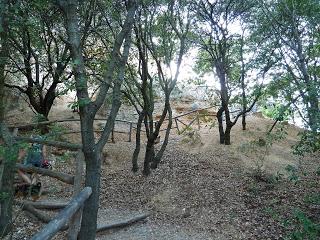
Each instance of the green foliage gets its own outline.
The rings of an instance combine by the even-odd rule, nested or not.
[[[67,106],[73,110],[77,110],[77,109],[85,106],[89,104],[90,104],[91,100],[88,98],[82,98],[84,99],[80,99],[77,101],[70,102]]]
[[[293,153],[299,156],[303,156],[308,153],[314,153],[318,151],[320,151],[320,133],[315,133],[310,131],[306,131],[302,133],[300,133],[301,139],[294,147],[293,145]]]
[[[320,205],[320,193],[312,193],[314,194],[307,195],[304,200],[305,203],[307,204],[311,204]]]
[[[264,212],[268,215],[272,217],[272,219],[277,220],[281,219],[280,218],[280,214],[272,207],[266,207],[264,210]]]
[[[182,142],[192,144],[202,143],[201,138],[201,136],[198,131],[194,129],[190,126],[188,126],[183,129],[183,133],[179,133],[179,134],[183,134],[184,138],[183,138]]]
[[[11,146],[1,145],[0,146],[0,158],[2,158],[4,162],[15,163],[16,159],[17,161],[19,149],[21,148],[21,145],[19,144],[15,144]]]
[[[38,123],[42,122],[47,121],[47,119],[44,115],[37,113],[36,115],[32,117],[32,122],[34,123]]]
[[[57,161],[64,163],[64,162],[68,162],[73,156],[71,152],[67,151],[64,151],[62,155],[58,156],[57,155],[57,159],[56,157]]]
[[[67,128],[64,127],[58,124],[53,124],[49,126],[49,133],[45,135],[44,134],[44,138],[47,140],[60,141],[66,141],[63,136],[67,132]]]
[[[297,184],[300,178],[300,176],[299,178],[298,168],[292,165],[286,165],[288,166],[284,169],[288,172],[288,179],[291,181],[295,184]]]
[[[310,240],[314,240],[319,239],[320,235],[320,225],[316,223],[306,216],[306,214],[300,210],[296,210],[294,213],[294,217],[297,222],[296,226],[296,230],[295,230],[286,238],[288,239],[299,240],[303,240],[307,239]]]
[[[0,202],[8,200],[10,196],[10,194],[6,192],[2,191],[0,193]]]
[[[262,111],[262,114],[266,117],[271,118],[275,120],[283,121],[287,121],[292,113],[287,107],[282,104],[279,104],[279,103],[272,106],[264,106],[261,111]]]

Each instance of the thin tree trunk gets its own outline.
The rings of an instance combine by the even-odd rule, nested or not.
[[[13,146],[14,141],[10,135],[7,128],[4,123],[5,113],[5,69],[8,58],[9,51],[8,40],[8,21],[7,17],[9,6],[8,1],[4,0],[0,0],[0,68],[0,136],[4,141],[7,147],[5,151],[5,155],[3,160],[0,166],[0,192],[2,196],[0,199],[0,239],[9,232],[11,231],[12,225],[12,213],[13,197],[14,193],[13,191],[13,187],[15,168],[15,164],[17,157],[17,150],[15,146]]]
[[[141,129],[143,120],[145,116],[144,111],[143,111],[139,113],[139,118],[137,123],[136,134],[136,144],[134,152],[132,158],[132,170],[133,172],[137,172],[138,170],[138,157],[140,152],[141,142]]]
[[[227,124],[225,132],[225,139],[224,144],[226,145],[230,145],[231,143],[231,135],[230,137],[231,133],[231,130],[232,126],[228,126]]]
[[[224,144],[225,140],[225,137],[223,123],[223,113],[224,111],[222,107],[218,110],[217,114],[218,126],[219,130],[219,134],[220,144]]]
[[[246,112],[245,114],[247,107],[247,101],[245,87],[246,89],[245,78],[245,65],[243,55],[244,37],[244,33],[242,33],[241,42],[240,52],[241,64],[241,78],[242,102],[242,110],[244,113],[242,116],[242,130],[246,130]]]
[[[154,141],[153,136],[150,137],[152,138],[148,139],[146,149],[144,161],[144,166],[143,173],[146,177],[147,176],[150,174],[150,163],[153,161],[155,153],[154,150]],[[150,134],[152,135],[154,134]]]
[[[157,167],[161,160],[163,156],[163,155],[168,143],[171,129],[172,125],[172,110],[169,102],[168,113],[169,117],[168,115],[169,120],[168,125],[166,131],[165,138],[161,147],[159,151],[156,155],[151,165],[152,170],[153,169],[157,168]]]

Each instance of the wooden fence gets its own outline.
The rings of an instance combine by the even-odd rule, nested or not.
[[[196,123],[199,130],[200,126],[201,117],[208,116],[212,116],[213,118],[216,114],[205,113],[206,110],[214,108],[215,107],[205,107],[207,108],[196,109],[173,117],[172,119],[174,123],[170,129],[177,129],[179,134],[180,134],[189,129],[192,125]],[[112,130],[111,135],[111,140],[114,144],[115,140],[115,133],[127,134],[128,138],[128,142],[132,142],[132,135],[133,131],[136,127],[137,123],[136,122],[118,119],[116,119],[114,123],[123,123],[128,125],[128,130],[115,130],[115,126]],[[62,119],[58,120],[55,120],[43,122],[17,126],[12,126],[8,128],[18,128],[22,130],[29,130],[46,125],[54,123],[75,122],[79,122],[81,119]],[[73,134],[82,133],[79,129],[70,131],[63,132],[63,134]],[[192,120],[186,123],[186,120],[181,119],[191,115],[195,115]],[[95,118],[94,121],[107,121],[107,118]],[[100,129],[95,130],[96,133],[102,132],[104,131]],[[166,131],[168,128],[163,128],[159,131]],[[77,148],[77,146],[70,145],[70,148]],[[155,126],[159,121],[154,121]],[[164,122],[169,120],[167,117]],[[19,140],[23,140],[20,136]],[[140,131],[145,132],[145,129]]]

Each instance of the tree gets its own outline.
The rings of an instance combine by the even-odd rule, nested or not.
[[[64,92],[59,90],[59,85],[61,90],[61,84],[67,80],[71,75],[67,76],[66,71],[70,58],[70,53],[63,35],[61,33],[62,23],[57,14],[57,9],[51,4],[47,2],[33,1],[21,1],[15,5],[16,13],[12,22],[9,38],[11,48],[10,61],[10,66],[8,70],[11,74],[11,82],[6,82],[6,87],[18,89],[22,93],[26,95],[30,104],[37,114],[41,115],[47,120],[51,108],[56,97]]]
[[[250,111],[260,95],[260,87],[256,92],[255,97],[251,104],[247,107],[247,99],[244,90],[245,86],[244,81],[244,76],[245,72],[243,54],[244,41],[240,39],[240,47],[239,44],[239,34],[232,32],[231,28],[240,21],[241,17],[251,9],[252,5],[250,1],[246,1],[224,0],[212,2],[203,0],[196,4],[195,8],[198,18],[198,35],[199,39],[198,43],[200,47],[200,57],[205,63],[205,70],[213,69],[219,81],[220,87],[220,95],[221,105],[217,113],[217,117],[219,126],[220,144],[231,145],[230,137],[231,129],[236,123],[239,117]],[[236,116],[232,122],[231,115],[229,108],[231,103],[232,91],[235,85],[239,84],[239,78],[242,86],[243,108]],[[223,122],[223,113],[225,118],[225,130]]]
[[[296,0],[291,1],[283,0],[278,0],[267,3],[261,3],[262,13],[258,19],[260,20],[261,32],[264,36],[268,36],[268,41],[273,42],[272,46],[278,55],[279,63],[274,71],[278,73],[274,81],[278,86],[282,86],[281,90],[287,97],[288,101],[292,101],[297,95],[301,95],[303,109],[296,108],[301,114],[302,119],[306,119],[306,124],[315,134],[319,129],[319,94],[320,90],[319,71],[319,37],[320,5],[319,1],[313,0],[302,1]]]
[[[170,96],[178,80],[180,68],[183,57],[187,49],[187,38],[191,20],[188,5],[173,1],[161,1],[143,5],[138,12],[139,17],[136,22],[135,29],[135,45],[137,49],[138,61],[137,67],[131,71],[132,78],[127,83],[127,96],[133,104],[139,116],[137,127],[136,140],[136,147],[132,159],[133,167],[133,171],[137,171],[138,167],[137,160],[140,149],[140,132],[143,121],[146,130],[147,140],[143,172],[146,176],[150,174],[150,168],[156,168],[160,161],[168,143],[172,122],[172,113],[170,101]],[[154,121],[155,92],[160,90],[164,96],[164,106],[162,111],[158,120]],[[156,139],[158,138],[161,127],[167,117],[168,123],[164,140],[158,152],[155,149]],[[154,86],[159,85],[159,90]],[[175,65],[175,69],[171,68]]]
[[[5,115],[5,86],[6,76],[5,72],[8,61],[9,51],[9,43],[8,39],[9,27],[10,5],[9,1],[5,0],[0,0],[0,137],[4,144],[0,146],[1,150],[0,163],[0,239],[4,236],[11,230],[12,226],[12,217],[13,191],[13,184],[15,169],[15,162],[17,158],[17,147],[15,143],[9,133],[4,121]]]
[[[80,9],[78,0],[60,0],[58,3],[65,17],[66,27],[73,65],[73,71],[76,83],[76,87],[79,109],[83,150],[86,166],[86,170],[85,185],[92,187],[92,194],[85,204],[82,217],[81,228],[79,235],[79,239],[93,240],[95,238],[97,222],[97,215],[99,204],[100,180],[101,158],[102,150],[107,141],[113,127],[116,116],[121,103],[121,87],[124,76],[124,71],[129,52],[131,40],[131,32],[137,5],[135,1],[127,1],[127,8],[128,10],[120,31],[115,35],[115,39],[109,60],[105,65],[106,69],[103,81],[100,82],[100,88],[95,100],[90,99],[88,91],[88,86],[83,54],[83,46],[81,43],[81,36],[79,28],[79,12],[76,10]],[[113,88],[112,105],[109,116],[100,139],[95,143],[93,124],[94,118],[97,112],[104,102],[107,93],[112,84]]]

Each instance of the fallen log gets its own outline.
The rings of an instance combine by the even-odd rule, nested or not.
[[[45,223],[47,223],[51,221],[51,219],[49,215],[43,213],[32,206],[33,205],[28,204],[24,204],[22,207],[22,209],[30,213],[34,216],[39,220]]]
[[[102,225],[98,226],[96,231],[97,233],[108,230],[117,228],[121,228],[126,227],[133,224],[137,222],[145,219],[150,216],[150,213],[145,213],[140,215],[139,215],[129,219],[121,221],[118,222],[105,225]]]
[[[58,202],[40,201],[36,201],[36,202],[25,200],[27,201],[15,201],[16,204],[22,206],[27,205],[34,207],[32,208],[39,209],[54,210],[61,209],[67,206],[67,202]]]
[[[16,166],[17,168],[26,172],[38,173],[42,175],[48,176],[54,178],[55,178],[61,181],[69,184],[73,184],[74,182],[74,176],[64,173],[56,172],[48,169],[35,167],[30,165],[25,165],[17,163]]]
[[[51,239],[56,233],[62,229],[71,218],[78,210],[90,196],[93,190],[89,187],[85,187],[79,194],[70,201],[66,208],[65,208],[51,221],[39,232],[32,237],[31,240],[44,240]]]

